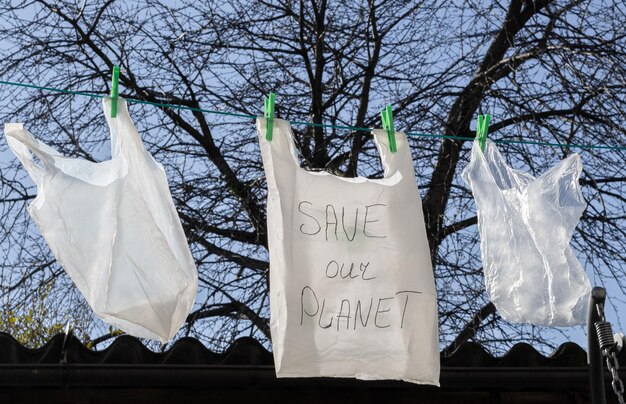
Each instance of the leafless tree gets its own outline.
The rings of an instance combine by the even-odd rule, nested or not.
[[[416,172],[421,188],[427,230],[438,290],[442,347],[448,353],[462,342],[473,338],[499,351],[520,340],[548,349],[560,340],[545,330],[509,324],[500,318],[484,292],[474,201],[459,175],[468,160],[474,123],[477,113],[493,114],[490,136],[494,140],[559,143],[567,146],[547,147],[524,143],[503,144],[499,147],[513,166],[537,175],[574,151],[570,144],[626,146],[626,6],[620,0],[529,0],[448,2],[441,0],[403,1],[398,0],[338,2],[281,0],[272,2],[240,0],[213,2],[150,0],[137,1],[11,0],[0,5],[0,74],[2,79],[107,95],[112,65],[121,64],[121,96],[139,100],[260,116],[265,94],[276,91],[278,115],[291,120],[360,127],[380,127],[379,109],[391,102],[398,130],[447,135],[447,139],[411,137]],[[265,207],[266,189],[253,120],[135,103],[130,110],[151,153],[166,166],[172,192],[201,276],[197,303],[180,335],[196,336],[213,348],[223,348],[241,334],[268,341],[268,262]],[[54,284],[51,303],[64,308],[57,316],[61,322],[83,303],[32,224],[24,208],[37,191],[1,142],[1,288],[3,308],[16,308],[44,284]],[[626,264],[624,150],[597,149],[582,151],[585,170],[581,182],[588,205],[572,244],[595,284],[607,285],[615,305],[624,301]],[[67,154],[93,160],[107,159],[107,133],[98,100],[45,91],[3,86],[0,116],[4,121],[24,121],[35,135]],[[381,167],[368,132],[295,124],[297,146],[304,166],[348,176],[381,176]],[[97,322],[84,320],[79,326],[104,340],[109,336]]]

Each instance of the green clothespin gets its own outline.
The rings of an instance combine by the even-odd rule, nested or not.
[[[117,104],[118,92],[119,70],[119,66],[115,65],[113,68],[112,78],[111,99],[111,118],[115,118],[117,115]]]
[[[272,139],[273,127],[274,113],[275,97],[275,93],[270,92],[268,97],[264,101],[264,116],[266,119],[266,139],[271,142]]]
[[[478,118],[476,133],[476,137],[478,138],[479,144],[481,151],[484,151],[485,146],[488,132],[488,127],[490,122],[491,116],[488,114],[484,115],[479,115]]]
[[[391,152],[397,152],[395,133],[393,118],[392,109],[391,105],[389,105],[381,111],[381,117],[384,131],[387,131],[389,143],[389,145]]]

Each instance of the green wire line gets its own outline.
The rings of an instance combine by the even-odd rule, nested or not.
[[[497,140],[493,143],[500,144],[521,144],[552,147],[588,149],[622,150],[626,151],[626,147],[599,145],[571,144],[518,140]],[[125,100],[130,103],[149,105],[174,109],[180,109],[219,115],[250,119],[256,119],[258,116],[238,113],[218,111],[172,104],[151,102],[129,98]],[[29,84],[14,82],[0,80],[0,84],[29,88],[74,95],[85,96],[95,98],[105,98],[109,96],[78,91],[66,90],[50,87],[46,87]],[[319,127],[346,130],[371,132],[372,128],[367,128],[326,124],[322,124],[300,121],[288,121],[293,125],[304,125],[314,127]],[[432,134],[412,132],[406,132],[405,136],[474,141],[474,137],[464,137],[448,135]]]
[[[356,131],[362,131],[371,132],[372,128],[355,127],[349,126],[337,125],[325,124],[321,124],[309,122],[301,121],[289,121],[290,124],[295,125],[304,125],[314,127],[321,127],[338,129],[342,129]]]
[[[521,144],[536,145],[552,147],[574,148],[589,149],[595,149],[618,150],[626,150],[626,147],[615,146],[599,145],[571,144],[567,144],[544,142],[531,141],[517,140],[498,140],[493,143],[500,144]]]
[[[55,88],[38,86],[30,84],[21,83],[5,81],[0,81],[0,84],[10,85],[14,86],[30,88],[62,93],[67,94],[86,96],[96,98],[101,98],[106,97],[101,95],[83,92],[77,91],[66,90]]]
[[[231,112],[225,112],[221,111],[209,110],[198,108],[172,104],[160,103],[146,101],[134,99],[126,99],[126,101],[130,103],[150,105],[170,108],[175,109],[181,109],[212,114],[252,119],[254,119],[258,116],[237,113]]]

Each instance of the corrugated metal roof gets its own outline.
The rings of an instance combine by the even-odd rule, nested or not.
[[[449,393],[462,391],[475,393],[488,392],[488,397],[503,397],[521,392],[542,392],[570,397],[588,397],[589,381],[585,350],[573,343],[565,343],[548,356],[544,356],[528,344],[517,344],[502,356],[493,356],[477,343],[465,343],[451,355],[441,359],[441,389],[396,381],[364,381],[352,379],[313,378],[297,379],[276,379],[274,371],[272,354],[253,338],[239,338],[223,353],[212,352],[194,338],[181,338],[165,352],[154,352],[145,347],[139,339],[128,336],[120,336],[106,349],[95,351],[88,349],[75,337],[68,338],[64,346],[65,335],[60,334],[53,337],[42,347],[35,349],[25,348],[9,335],[0,333],[0,393],[10,387],[15,391],[28,391],[44,401],[46,389],[68,389],[72,391],[105,391],[112,389],[146,389],[190,391],[220,391],[224,396],[240,398],[244,396],[271,403],[278,391],[291,391],[296,398],[298,391],[316,392],[322,388],[354,392],[365,398],[374,391],[410,394],[429,392]],[[626,366],[626,354],[622,351],[619,362]],[[626,372],[619,371],[622,377],[626,377]]]
[[[133,364],[154,365],[158,364],[179,365],[225,365],[273,366],[273,358],[271,353],[257,341],[251,338],[238,338],[224,353],[217,353],[208,349],[199,340],[192,338],[183,338],[177,341],[165,352],[154,352],[149,349],[137,338],[125,335],[117,337],[108,348],[96,351],[87,348],[74,335],[68,338],[64,347],[65,334],[57,334],[42,347],[34,349],[25,348],[11,336],[5,333],[0,333],[0,364],[58,364],[64,356],[67,363],[82,364]],[[477,343],[465,342],[452,355],[440,358],[442,367],[582,367],[586,366],[586,351],[575,343],[564,343],[549,356],[545,356],[528,344],[518,343],[502,356],[493,356]]]

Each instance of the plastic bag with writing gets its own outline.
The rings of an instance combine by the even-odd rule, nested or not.
[[[37,196],[29,205],[28,210],[54,255],[91,306],[97,316],[131,335],[164,341],[173,337],[186,318],[195,300],[197,285],[197,272],[178,216],[172,201],[164,169],[146,150],[128,114],[125,101],[119,98],[117,118],[110,118],[110,99],[103,99],[104,110],[111,132],[112,159],[97,163],[81,159],[65,157],[35,138],[18,123],[5,124],[5,135],[11,149],[21,162],[37,186]]]
[[[340,178],[325,172],[311,172],[300,167],[295,151],[292,131],[288,122],[275,118],[272,141],[266,141],[266,120],[261,118],[256,122],[268,187],[268,238],[270,258],[270,298],[272,344],[277,377],[354,377],[362,379],[400,379],[416,383],[439,385],[439,350],[436,293],[423,215],[408,143],[403,133],[397,133],[397,153],[390,153],[386,131],[374,130],[375,143],[382,156],[384,179]]]
[[[580,190],[579,181],[582,164],[579,155],[573,154],[537,178],[509,167],[493,142],[488,140],[483,153],[475,140],[472,150],[470,163],[463,172],[463,178],[471,188],[477,205],[478,219],[485,284],[488,295],[504,319],[514,323],[528,323],[540,326],[569,326],[586,323],[588,297],[591,289],[588,277],[569,245],[573,232],[586,205]]]

